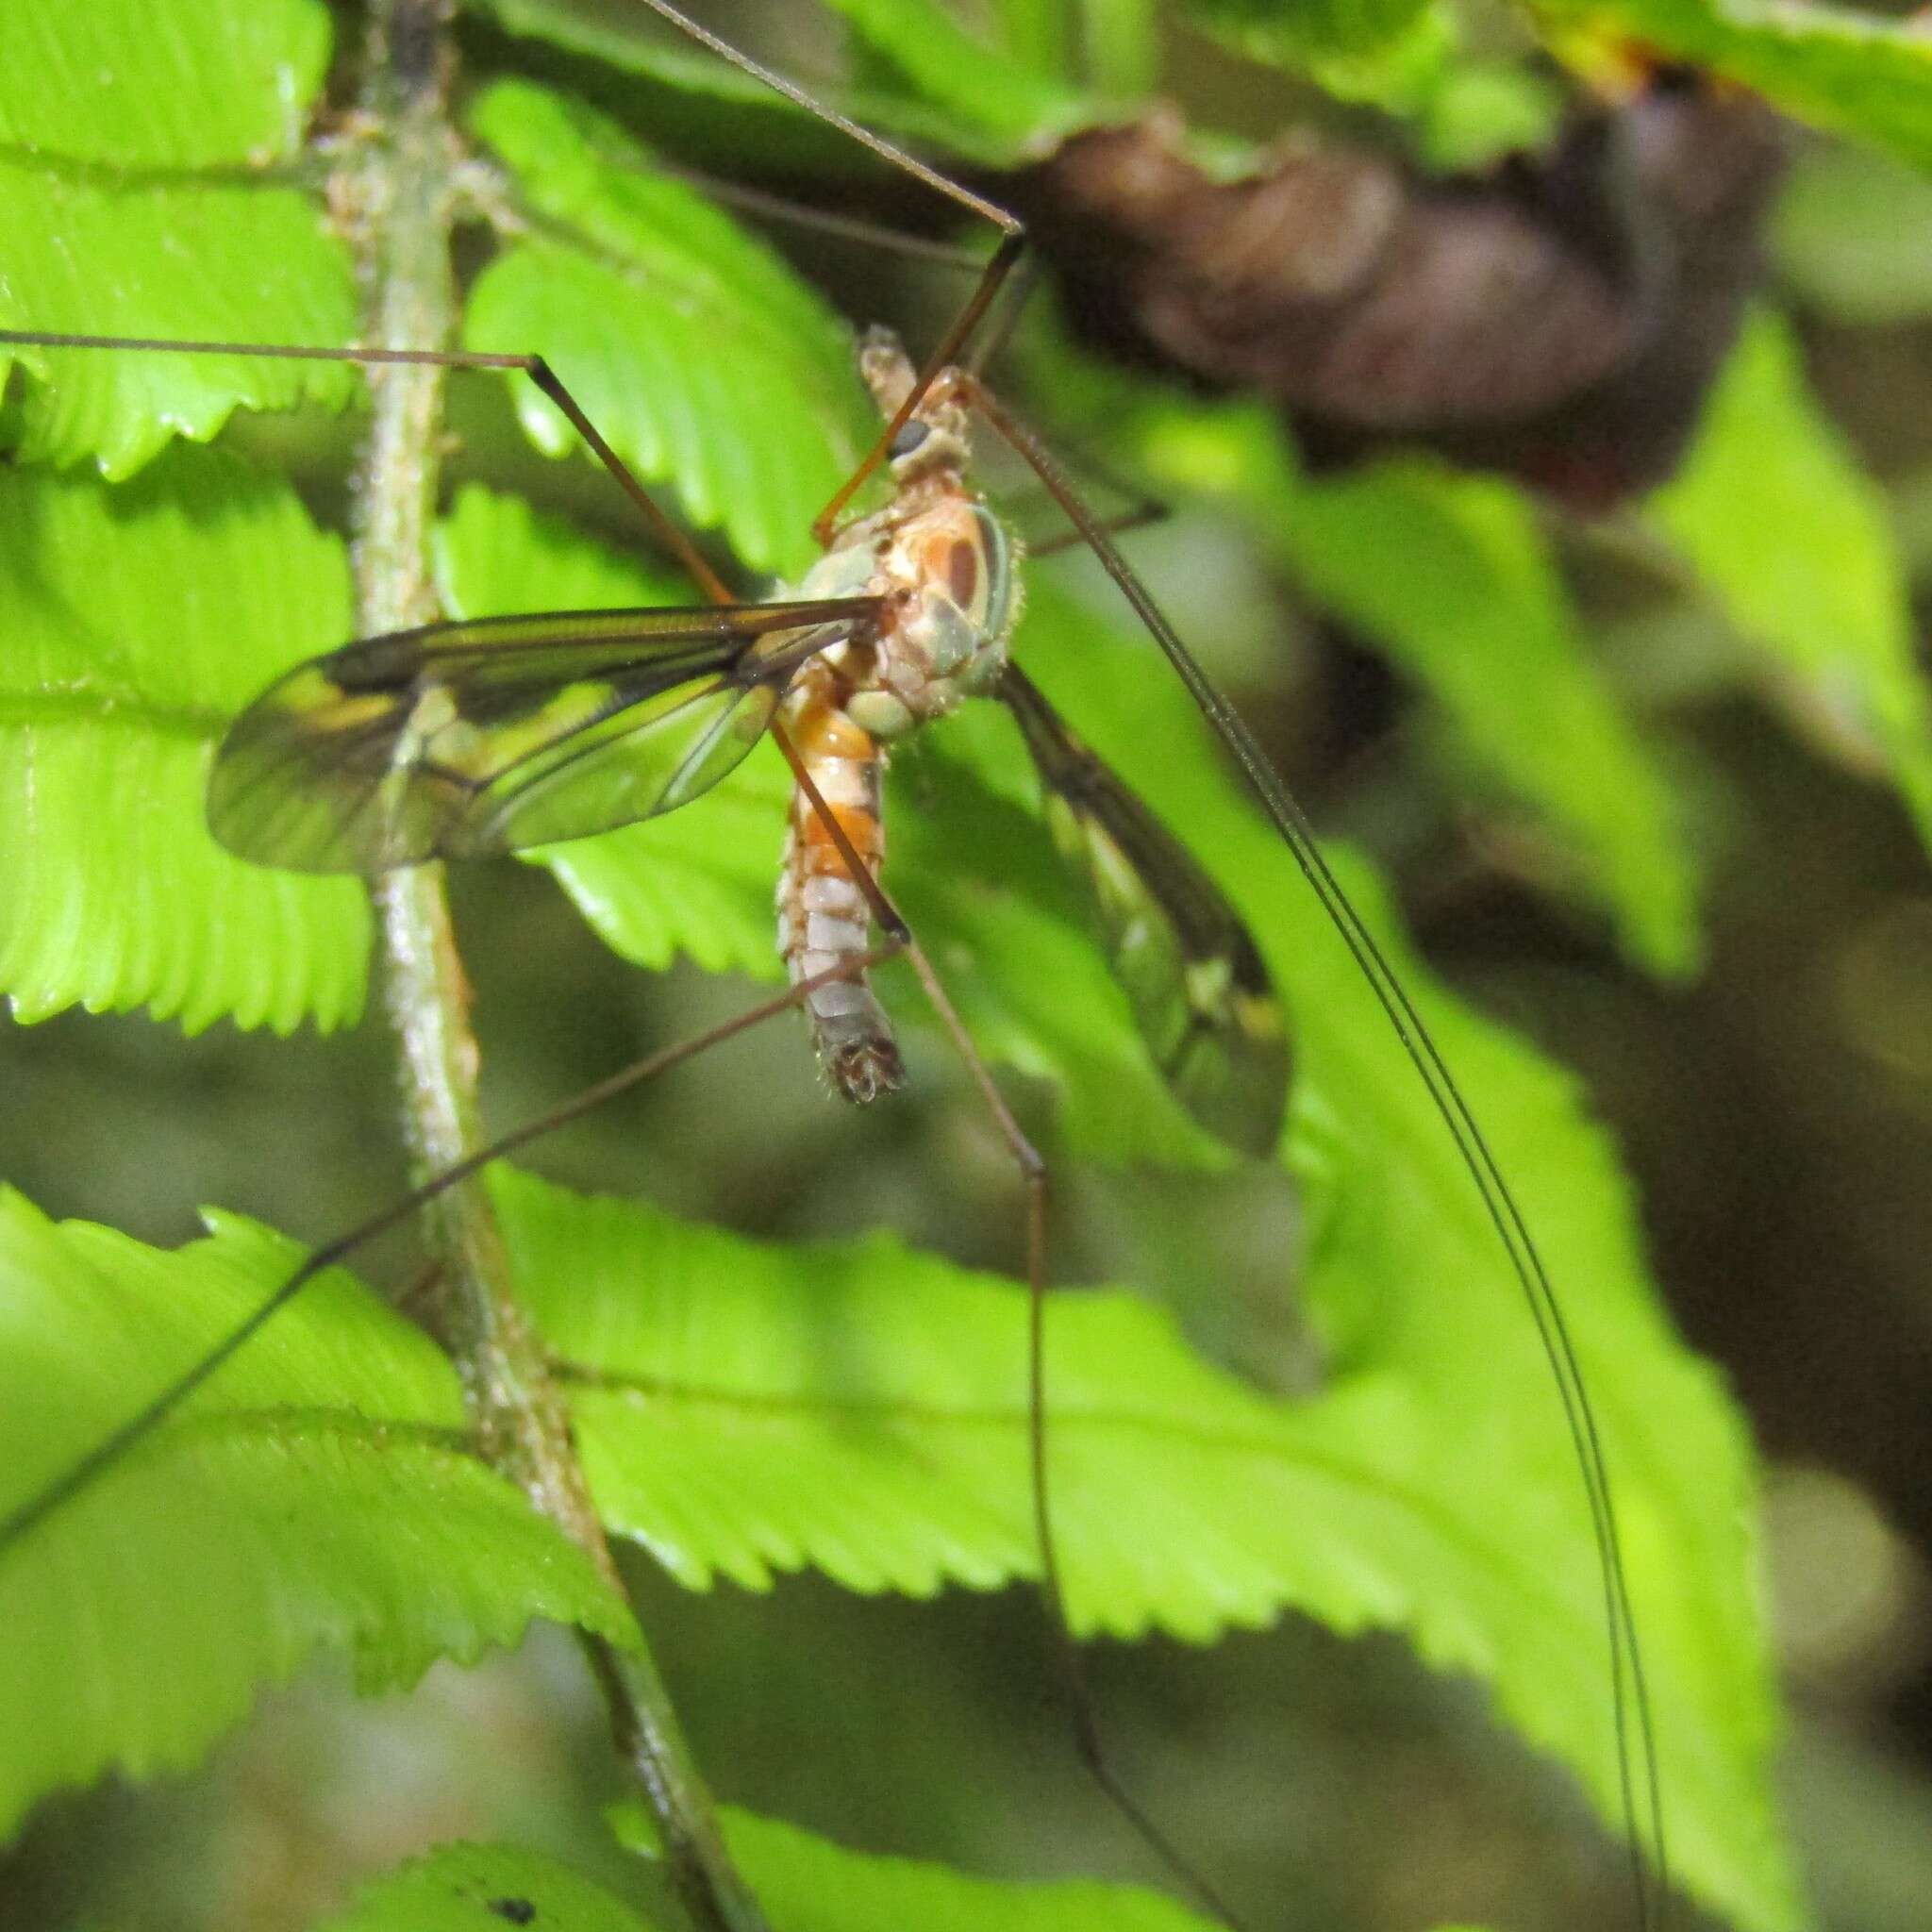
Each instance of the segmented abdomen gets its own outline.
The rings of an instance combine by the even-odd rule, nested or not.
[[[871,908],[826,825],[803,790],[794,787],[777,894],[779,947],[793,985],[865,953],[871,932]],[[844,684],[832,665],[820,658],[803,672],[785,701],[785,727],[821,795],[859,858],[876,876],[884,856],[880,801],[885,755],[875,740],[844,714]],[[805,1001],[822,1066],[846,1097],[863,1104],[904,1084],[904,1068],[889,1018],[860,974],[819,986]]]

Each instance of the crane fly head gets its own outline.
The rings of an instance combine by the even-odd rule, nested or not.
[[[959,475],[969,457],[967,408],[942,370],[893,438],[886,456],[894,480],[902,484],[933,475]],[[898,412],[917,382],[917,373],[897,337],[888,329],[874,326],[862,337],[858,352],[860,374],[882,414],[889,420]]]

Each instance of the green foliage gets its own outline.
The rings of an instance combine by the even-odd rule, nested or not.
[[[1742,639],[1764,658],[1767,679],[1789,686],[1825,737],[1841,735],[1882,764],[1917,824],[1922,841],[1932,848],[1932,714],[1918,664],[1905,573],[1882,493],[1853,459],[1807,391],[1790,334],[1774,318],[1760,315],[1747,330],[1710,401],[1697,442],[1679,475],[1657,494],[1653,509],[1664,533],[1707,582]]]
[[[1408,89],[1397,90],[1387,104],[1391,111],[1406,114],[1418,125],[1421,156],[1431,168],[1443,172],[1485,170],[1514,153],[1533,153],[1547,147],[1557,137],[1563,112],[1563,96],[1543,73],[1527,63],[1489,60],[1452,47],[1439,62],[1426,67]],[[1336,87],[1338,63],[1328,63],[1322,72],[1324,84]]]
[[[0,756],[8,892],[0,920],[0,980],[22,1018],[42,1018],[77,1001],[98,1010],[143,1005],[196,1032],[223,1015],[286,1032],[308,1018],[333,1027],[358,1010],[368,940],[367,904],[353,885],[275,877],[236,864],[200,831],[207,760],[226,717],[275,669],[342,639],[349,610],[340,541],[315,531],[288,486],[183,452],[132,491],[7,471],[0,601],[9,644]],[[308,196],[233,175],[244,159],[289,153],[328,59],[326,18],[311,5],[220,8],[197,13],[193,34],[135,31],[137,10],[106,5],[53,16],[13,14],[0,30],[0,125],[18,145],[2,160],[9,216],[0,242],[0,320],[13,326],[200,338],[340,343],[353,326],[346,257]],[[67,465],[91,457],[109,478],[125,477],[178,435],[207,440],[235,409],[346,399],[353,380],[340,365],[0,349],[30,373],[19,419],[18,458]]]
[[[369,1886],[344,1913],[331,1917],[318,1932],[495,1932],[507,1925],[540,1925],[547,1932],[644,1932],[644,1927],[667,1922],[641,1915],[600,1886],[550,1857],[515,1845],[446,1844]]]
[[[1578,857],[1584,877],[1611,911],[1630,957],[1655,971],[1680,975],[1695,967],[1699,946],[1691,874],[1664,779],[1586,651],[1583,633],[1533,506],[1520,490],[1501,480],[1455,472],[1438,463],[1406,458],[1303,490],[1280,520],[1280,541],[1312,595],[1382,643],[1442,704],[1466,754],[1537,808]]]
[[[1719,75],[1757,92],[1800,121],[1873,142],[1922,166],[1932,161],[1932,43],[1909,18],[1802,0],[1537,0],[1536,14],[1553,39],[1573,35],[1587,44],[1596,35],[1622,38]]]
[[[1920,169],[1854,147],[1818,146],[1800,157],[1779,203],[1770,237],[1779,272],[1801,300],[1840,322],[1881,325],[1916,320],[1932,311],[1932,182]]]
[[[1081,1882],[1023,1885],[972,1877],[930,1862],[859,1854],[784,1822],[726,1807],[721,1814],[728,1845],[772,1916],[775,1932],[861,1932],[875,1926],[918,1925],[925,1932],[1203,1932],[1210,1923],[1166,1898],[1126,1887]],[[641,1807],[619,1807],[609,1821],[622,1841],[648,1856],[657,1856],[653,1831]]]
[[[0,1685],[0,1832],[10,1833],[34,1799],[114,1769],[137,1777],[190,1764],[244,1711],[261,1685],[287,1678],[322,1645],[349,1650],[365,1690],[411,1684],[437,1657],[475,1657],[486,1644],[513,1642],[535,1616],[577,1622],[620,1642],[635,1641],[628,1611],[583,1555],[463,1446],[463,1409],[454,1371],[431,1344],[359,1284],[339,1274],[318,1281],[269,1330],[78,1496],[0,1552],[0,1618],[8,1635]],[[297,1264],[295,1245],[235,1216],[210,1215],[208,1238],[169,1254],[86,1223],[56,1226],[17,1195],[0,1195],[0,1519],[24,1507],[126,1416],[137,1394],[194,1363]]]
[[[1156,0],[996,0],[991,10],[1000,44],[1033,73],[1066,82],[1081,76],[1095,92],[1127,101],[1148,95],[1158,84],[1159,19]]]
[[[1701,949],[1693,868],[1681,838],[1678,808],[1646,740],[1594,661],[1539,506],[1518,486],[1418,457],[1389,459],[1328,479],[1300,475],[1276,422],[1246,404],[1207,409],[1118,376],[1071,376],[1084,413],[1103,417],[1160,487],[1227,505],[1313,600],[1382,646],[1441,706],[1459,762],[1526,806],[1557,855],[1559,882],[1606,908],[1630,958],[1657,974],[1681,976],[1695,968]]]
[[[992,165],[1010,165],[1071,123],[1069,96],[1054,79],[976,40],[931,0],[854,0],[848,10],[853,30],[874,57],[869,85],[826,89],[818,95],[868,129],[898,139],[931,142]],[[658,29],[641,6],[630,15],[590,12],[567,0],[471,0],[510,31],[605,63],[615,71],[650,82],[671,119],[678,119],[679,96],[730,107],[767,152],[806,153],[839,171],[864,167],[850,138],[815,127],[798,105],[774,95],[762,84]],[[937,33],[950,58],[932,60],[906,43]],[[957,84],[952,60],[991,85],[977,94]]]
[[[925,100],[946,110],[950,118],[1003,145],[1039,144],[1072,129],[1087,117],[1078,95],[1020,62],[1008,58],[967,32],[939,0],[827,0],[887,62],[904,75]]]
[[[721,1814],[727,1843],[776,1932],[865,1932],[879,1926],[919,1926],[923,1932],[1203,1932],[1208,1922],[1164,1897],[1125,1887],[1092,1883],[1014,1884],[970,1877],[937,1863],[864,1855],[785,1823],[727,1807]],[[332,1918],[318,1932],[487,1932],[505,1924],[533,1924],[559,1932],[638,1932],[667,1922],[639,1912],[547,1855],[509,1845],[454,1844],[441,1847],[370,1886],[345,1913]],[[655,1828],[640,1807],[625,1806],[611,1819],[620,1839],[650,1857],[658,1856]]]
[[[1307,75],[1336,101],[1371,106],[1400,121],[1420,160],[1436,171],[1482,170],[1515,150],[1534,151],[1554,139],[1562,117],[1563,100],[1545,72],[1526,58],[1499,58],[1486,44],[1491,36],[1467,31],[1462,12],[1443,0],[1325,0],[1320,5],[1283,4],[1283,0],[1187,0],[1183,14],[1192,25],[1237,54]]]
[[[1053,1495],[1070,1620],[1078,1631],[1136,1639],[1156,1628],[1197,1643],[1297,1606],[1341,1630],[1401,1626],[1432,1663],[1490,1677],[1511,1722],[1575,1764],[1614,1816],[1607,1709],[1596,1674],[1574,1667],[1601,1644],[1601,1594],[1574,1469],[1549,1453],[1553,1397],[1526,1320],[1489,1257],[1488,1237],[1370,1022],[1330,984],[1331,1003],[1353,1013],[1312,1039],[1296,1153],[1317,1228],[1307,1280],[1339,1369],[1321,1397],[1280,1407],[1193,1357],[1166,1319],[1129,1296],[1089,1293],[1052,1305],[1047,1324]],[[984,1590],[1038,1571],[1027,1497],[1024,1293],[876,1236],[856,1243],[777,1248],[499,1172],[495,1194],[534,1317],[559,1362],[600,1514],[689,1584],[768,1588],[774,1572],[813,1565],[851,1590],[927,1594],[950,1581]],[[1794,1923],[1763,1866],[1768,1822],[1754,1789],[1766,1694],[1757,1664],[1741,1648],[1711,1656],[1707,1633],[1747,1626],[1753,1614],[1739,1524],[1745,1444],[1709,1374],[1672,1349],[1641,1299],[1629,1230],[1600,1139],[1569,1118],[1571,1096],[1520,1048],[1444,1016],[1458,1058],[1474,1066],[1526,1189],[1559,1174],[1599,1199],[1591,1224],[1567,1228],[1554,1265],[1594,1291],[1572,1315],[1586,1361],[1615,1363],[1599,1400],[1634,1579],[1682,1869],[1747,1924]],[[1411,1173],[1374,1183],[1326,1095],[1334,1071],[1316,1057],[1348,1064],[1354,1114],[1411,1155]],[[1460,1284],[1453,1310],[1431,1289],[1433,1268]],[[1479,1374],[1486,1398],[1475,1413],[1465,1392]]]
[[[1118,1290],[1056,1305],[1049,1322],[1052,1492],[1079,1629],[1202,1642],[1298,1607],[1342,1632],[1399,1629],[1430,1665],[1482,1678],[1509,1726],[1563,1760],[1613,1824],[1619,1809],[1597,1559],[1549,1370],[1462,1164],[1361,981],[1154,654],[1042,570],[1017,648],[1050,696],[1185,840],[1248,917],[1291,1007],[1299,1069],[1282,1157],[1299,1192],[1300,1253],[1274,1238],[1274,1288],[1300,1295],[1326,1356],[1321,1392],[1283,1404],[1205,1364],[1167,1318]],[[217,434],[233,410],[341,404],[354,386],[328,366],[30,352],[1,493],[0,977],[24,1020],[78,1002],[205,1025],[337,1025],[358,1009],[369,926],[359,888],[245,869],[208,841],[199,802],[211,746],[253,690],[348,631],[343,550],[285,482],[230,453],[163,447]],[[465,1448],[456,1378],[422,1339],[346,1277],[330,1276],[80,1499],[0,1555],[0,1823],[55,1787],[185,1763],[320,1644],[349,1649],[365,1686],[397,1684],[548,1616],[627,1639],[628,1616],[591,1568]],[[527,1304],[561,1364],[597,1502],[609,1523],[693,1588],[812,1566],[850,1590],[920,1594],[1032,1576],[1022,1291],[897,1240],[774,1245],[505,1174],[496,1182]],[[504,168],[525,229],[489,242],[464,322],[471,345],[546,354],[619,450],[754,572],[798,568],[815,511],[874,431],[832,310],[700,196],[658,175],[618,121],[519,77],[479,91],[467,126]],[[1775,1723],[1751,1574],[1753,1479],[1742,1428],[1712,1374],[1682,1353],[1655,1307],[1617,1159],[1570,1080],[1433,986],[1402,946],[1366,864],[1343,871],[1426,1015],[1547,1245],[1612,1469],[1679,1877],[1707,1905],[1751,1928],[1803,1923],[1766,1787]],[[1312,598],[1386,644],[1441,704],[1466,760],[1538,812],[1633,957],[1681,973],[1698,951],[1691,880],[1642,733],[1591,662],[1554,551],[1526,499],[1507,486],[1407,462],[1325,483],[1297,476],[1272,424],[1136,391],[1114,424],[1147,475],[1237,510]],[[0,129],[10,136],[0,307],[11,325],[322,342],[353,336],[342,252],[313,197],[242,163],[290,155],[328,60],[319,9],[176,8],[157,34],[104,0],[76,10],[160,101],[152,123],[100,110],[100,47],[51,60],[25,19],[0,28]],[[989,1057],[1049,1090],[1056,1159],[1195,1171],[1229,1162],[1161,1088],[1058,865],[1009,722],[962,716],[894,771],[891,882]],[[1852,679],[1854,717],[1932,822],[1899,576],[1870,493],[1809,406],[1785,338],[1760,323],[1731,371],[1690,470],[1656,514],[1745,631],[1826,696]],[[10,1204],[0,1228],[0,1482],[24,1502],[283,1276],[289,1243],[230,1217],[174,1255]],[[628,959],[774,976],[770,896],[788,778],[766,749],[694,807],[542,858],[600,936]],[[733,1815],[732,1840],[779,1926],[1191,1924],[1171,1903],[1112,1888],[997,1888]],[[1008,7],[1005,53],[920,0],[840,9],[901,86],[888,118],[976,156],[1013,152],[1096,108],[1048,67],[1063,39]],[[689,588],[507,491],[466,487],[438,530],[437,582],[453,614],[691,601]],[[565,1924],[641,1924],[589,1883],[520,1851],[469,1847],[413,1865],[363,1896],[341,1926],[487,1924],[489,1895],[540,1898]],[[494,0],[500,21],[701,95],[708,114],[786,115],[681,49],[580,24],[538,0]],[[1211,9],[1242,41],[1366,59],[1427,26],[1414,7]],[[1844,85],[1829,113],[1896,140],[1909,120]],[[557,415],[519,379],[516,408],[541,450],[573,446]],[[1444,54],[1418,102],[1476,70]],[[886,974],[887,997],[920,1027],[910,977]],[[1470,116],[1489,146],[1516,108]],[[1800,526],[1767,561],[1748,535]]]
[[[1400,39],[1423,15],[1428,0],[1317,0],[1317,4],[1300,4],[1300,0],[1189,0],[1188,12],[1198,25],[1234,50],[1254,58],[1302,63],[1315,57],[1357,55],[1377,50]]]
[[[186,171],[292,157],[304,138],[304,112],[320,92],[331,52],[327,11],[314,0],[212,0],[193,11],[158,9],[138,0],[93,0],[59,13],[11,9],[0,30],[0,138],[58,169],[83,158],[125,166]]]
[[[1178,691],[1110,628],[1036,600],[1031,663],[1057,706],[1088,723],[1096,746],[1220,874],[1250,923],[1287,1000],[1300,1058],[1286,1157],[1300,1184],[1308,1229],[1300,1290],[1327,1344],[1331,1365],[1362,1406],[1337,1422],[1352,1458],[1367,1456],[1430,1512],[1467,1513],[1448,1493],[1511,1498],[1507,1545],[1550,1582],[1549,1551],[1571,1549],[1579,1606],[1593,1587],[1572,1472],[1550,1461],[1554,1398],[1530,1329],[1463,1169],[1380,1015],[1361,1001],[1356,967],[1334,934],[1278,884],[1278,856],[1211,753]],[[1752,1796],[1773,1727],[1762,1663],[1710,1635],[1750,1629],[1757,1619],[1740,1509],[1750,1493],[1748,1453],[1739,1422],[1710,1373],[1680,1352],[1652,1307],[1623,1177],[1569,1081],[1524,1046],[1441,997],[1380,917],[1373,881],[1351,867],[1345,878],[1474,1103],[1503,1167],[1538,1224],[1555,1280],[1591,1284],[1564,1304],[1606,1437],[1648,1661],[1659,1643],[1685,1642],[1684,1661],[1711,1699],[1707,1717],[1663,1748],[1683,1872],[1699,1869],[1742,1924],[1793,1924],[1799,1914],[1774,1852],[1766,1800]],[[1507,1698],[1519,1663],[1476,1636],[1483,1590],[1470,1580],[1413,1613],[1419,1641],[1435,1659],[1494,1673]],[[1560,1726],[1602,1724],[1569,1667],[1575,1651],[1544,1656],[1546,1706],[1515,1721],[1548,1743]],[[1712,1805],[1684,1812],[1685,1787],[1710,1777]],[[1658,1699],[1660,1728],[1674,1732],[1674,1696]],[[1695,1582],[1681,1554],[1704,1550]]]
[[[103,4],[48,12],[11,8],[0,27],[0,189],[8,214],[0,236],[0,327],[197,340],[339,345],[354,331],[347,258],[310,198],[263,177],[240,179],[244,165],[291,154],[329,57],[326,13],[310,0],[227,0],[198,11],[191,33],[158,31],[153,8]],[[0,345],[0,382],[17,355],[31,375],[19,453],[68,465],[92,457],[110,478],[128,476],[176,434],[206,441],[238,407],[284,409],[305,400],[341,404],[353,389],[341,365],[222,358],[121,358]]]
[[[326,1028],[353,1019],[360,1006],[369,938],[367,897],[354,881],[275,874],[244,865],[215,845],[203,827],[203,798],[210,755],[230,715],[274,673],[341,641],[350,625],[347,575],[341,539],[315,528],[291,487],[218,454],[180,447],[134,482],[115,490],[95,479],[0,470],[0,619],[8,638],[0,724],[0,981],[21,1019],[42,1019],[77,1001],[95,1010],[146,1006],[194,1033],[221,1017],[287,1032],[307,1018]]]
[[[691,191],[651,170],[650,157],[605,119],[533,87],[506,83],[485,92],[472,113],[472,130],[502,158],[528,208],[545,225],[497,258],[478,279],[468,310],[464,340],[469,348],[519,354],[535,341],[624,459],[647,481],[673,479],[691,521],[702,527],[724,524],[737,552],[753,569],[798,571],[813,555],[808,522],[861,454],[871,432],[870,411],[838,321],[774,256]],[[553,455],[581,449],[580,440],[548,401],[518,375],[517,399],[534,439]],[[742,431],[727,441],[715,430],[726,419]]]

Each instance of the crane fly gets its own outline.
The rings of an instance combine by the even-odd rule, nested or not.
[[[911,943],[881,885],[880,778],[885,749],[975,696],[1005,705],[1041,777],[1048,824],[1122,987],[1150,1058],[1191,1115],[1238,1151],[1265,1152],[1279,1137],[1289,1070],[1288,1033],[1257,946],[1206,870],[1072,729],[1006,650],[1018,614],[1018,542],[965,480],[968,417],[977,413],[1028,462],[1141,615],[1243,772],[1402,1038],[1466,1164],[1543,1332],[1582,1467],[1604,1573],[1620,1750],[1631,1837],[1663,1855],[1650,1724],[1596,1429],[1551,1289],[1515,1203],[1426,1029],[1254,741],[1206,678],[1042,445],[970,368],[969,353],[1019,252],[1019,225],[869,135],[874,151],[1004,227],[1004,240],[975,291],[921,367],[883,331],[866,337],[860,366],[884,425],[877,450],[836,495],[820,525],[825,553],[791,592],[768,603],[737,604],[674,525],[669,539],[714,598],[703,607],[455,620],[365,639],[298,665],[259,695],[229,728],[208,782],[208,826],[228,848],[269,868],[376,875],[431,861],[547,846],[677,810],[717,784],[769,734],[784,747],[796,779],[778,878],[779,941],[792,993],[807,1014],[827,1075],[849,1099],[873,1100],[905,1078],[890,1019],[863,975],[887,944]],[[8,1540],[53,1511],[226,1358],[326,1262],[480,1165],[479,1153],[323,1251],[200,1365],[4,1526]],[[430,350],[350,351],[17,332],[0,340],[42,348],[159,349],[519,370],[538,380],[636,500],[643,494],[540,358]],[[1041,1566],[1061,1627],[1044,1443],[1036,1236],[1032,1449]],[[891,480],[891,505],[838,521],[874,466]],[[653,0],[654,8],[761,81],[799,93]],[[1649,1924],[1653,1893],[1638,1855],[1638,1917]],[[1031,1151],[1001,1112],[1024,1170]],[[1026,1171],[1037,1231],[1041,1179]],[[1166,1857],[1161,1839],[1128,1805],[1129,1815]]]
[[[625,612],[590,611],[440,624],[351,644],[290,671],[243,713],[224,740],[208,782],[208,826],[237,856],[281,870],[377,874],[427,861],[503,854],[591,836],[683,807],[722,780],[779,719],[805,769],[789,824],[778,891],[780,949],[793,985],[823,979],[804,999],[824,1072],[841,1093],[860,1104],[901,1086],[905,1073],[888,1014],[855,966],[872,948],[869,886],[881,868],[883,748],[978,695],[1008,705],[1042,779],[1053,832],[1108,950],[1153,1058],[1187,1109],[1241,1151],[1261,1154],[1279,1137],[1289,1072],[1281,1016],[1255,943],[1210,879],[1127,788],[1074,734],[1006,651],[1019,608],[1014,541],[966,482],[968,410],[946,383],[933,383],[894,435],[889,457],[893,502],[846,525],[791,601]],[[891,422],[914,391],[915,371],[895,339],[875,329],[858,358],[867,385]]]

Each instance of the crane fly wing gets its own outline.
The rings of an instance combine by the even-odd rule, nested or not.
[[[1008,664],[999,692],[1014,713],[1043,782],[1046,819],[1056,845],[1076,882],[1155,1062],[1175,1096],[1201,1124],[1243,1153],[1269,1154],[1278,1139],[1286,1100],[1290,1059],[1281,1008],[1257,947],[1238,914],[1189,852],[1091,750],[1079,741],[1024,674]]]
[[[441,624],[357,642],[295,667],[255,700],[225,735],[210,776],[207,812],[213,836],[242,858],[290,871],[376,873],[426,860],[510,851],[590,835],[678,808],[715,784],[751,750],[799,662],[876,616],[877,599],[852,598],[741,606],[549,614]]]

